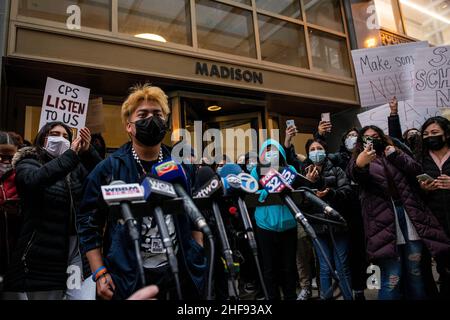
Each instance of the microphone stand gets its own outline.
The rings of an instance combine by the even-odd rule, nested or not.
[[[290,195],[284,195],[283,198],[285,203],[295,218],[303,227],[307,233],[311,238],[313,242],[321,253],[323,257],[325,262],[328,266],[330,270],[334,270],[331,274],[333,278],[337,283],[341,283],[339,275],[337,271],[333,266],[331,262],[326,255],[323,248],[320,243],[318,239],[317,235],[312,227],[307,220]]]
[[[223,253],[227,266],[229,278],[228,279],[228,289],[229,297],[234,300],[239,300],[239,295],[236,286],[236,276],[234,264],[232,255],[232,251],[230,247],[229,241],[227,237],[226,231],[220,211],[219,207],[216,201],[213,201],[213,207],[212,205],[215,220],[217,225],[219,235],[223,250]]]
[[[239,208],[240,216],[243,222],[248,241],[254,257],[257,270],[261,285],[264,295],[266,300],[269,300],[269,296],[264,280],[261,267],[259,262],[257,245],[254,234],[253,228],[245,202],[243,201],[241,197],[238,197],[238,204]]]
[[[164,217],[162,209],[159,207],[154,207],[154,217],[157,223],[159,232],[161,236],[163,245],[166,251],[166,255],[172,272],[174,276],[178,298],[181,300],[183,299],[182,296],[179,275],[178,262],[175,255],[172,241],[170,237],[166,223]]]
[[[213,236],[211,231],[204,218],[205,217],[199,217],[195,221],[193,217],[195,216],[194,210],[198,210],[195,205],[192,199],[181,185],[177,183],[173,184],[176,193],[183,199],[183,207],[189,218],[195,222],[199,227],[199,228],[207,237],[210,246],[208,279],[207,284],[207,300],[212,300],[212,284],[213,280],[212,278],[214,269],[215,245]]]
[[[136,226],[137,223],[133,216],[131,212],[130,206],[128,202],[121,202],[120,205],[122,213],[123,218],[127,226],[130,237],[134,243],[135,253],[137,261],[139,275],[143,288],[145,285],[145,277],[143,263],[140,248],[139,242],[140,236]]]

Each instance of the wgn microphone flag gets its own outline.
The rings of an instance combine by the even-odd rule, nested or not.
[[[186,190],[188,186],[187,176],[182,166],[177,164],[174,160],[170,159],[165,161],[164,161],[153,166],[152,173],[156,176],[161,180],[181,184]]]

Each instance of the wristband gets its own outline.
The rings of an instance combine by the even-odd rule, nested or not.
[[[99,268],[92,274],[92,278],[94,282],[96,282],[98,277],[99,276],[104,273],[107,272],[106,269],[107,268],[103,266]],[[104,271],[102,273],[102,270],[106,270]]]

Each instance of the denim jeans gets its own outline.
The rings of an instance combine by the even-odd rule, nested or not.
[[[329,235],[318,235],[318,240],[324,251],[324,253],[331,263],[336,269],[338,273],[340,281],[339,286],[345,300],[352,300],[351,279],[351,274],[349,266],[349,244],[348,237],[344,235],[334,235],[336,246],[333,245]],[[320,292],[321,298],[325,300],[333,298],[332,281],[332,273],[335,270],[331,270],[329,266],[326,262],[321,251],[319,249],[315,243],[314,244],[316,255],[318,256],[320,268]]]
[[[426,297],[424,284],[421,272],[421,258],[423,246],[422,241],[411,241],[407,240],[407,244],[398,246],[400,257],[395,259],[382,259],[379,264],[381,271],[381,289],[378,298],[380,300],[398,300],[402,298],[401,287],[403,280],[403,286],[406,291],[406,298],[414,300],[418,300],[425,299]]]
[[[379,266],[381,270],[381,287],[378,298],[380,300],[398,300],[402,298],[402,290],[406,294],[405,298],[413,300],[419,300],[426,299],[426,293],[421,268],[421,264],[423,245],[422,241],[413,241],[409,240],[404,216],[405,212],[403,206],[396,206],[396,212],[398,216],[399,225],[407,244],[397,245],[399,257],[391,259],[383,259],[379,261]]]

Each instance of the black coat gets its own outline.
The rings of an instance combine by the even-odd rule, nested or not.
[[[429,192],[424,196],[426,203],[433,213],[437,218],[447,234],[450,238],[450,190],[438,190]],[[442,173],[433,160],[430,155],[423,156],[422,164],[423,172],[429,175],[434,178],[436,178],[441,175],[446,175],[450,176],[450,158],[445,162],[443,166]]]
[[[349,181],[344,171],[340,167],[336,166],[328,159],[326,159],[318,180],[314,183],[309,183],[308,187],[322,191],[329,187],[329,193],[322,199],[335,209],[347,220],[349,219],[350,212],[347,205],[352,193]],[[318,233],[326,232],[326,230],[322,228],[315,228]],[[310,164],[312,164],[309,159],[305,163],[306,168]],[[306,175],[306,170],[302,173]]]
[[[69,248],[69,239],[71,235],[76,235],[75,222],[75,215],[81,199],[84,180],[89,172],[101,160],[96,152],[92,148],[82,156],[78,156],[75,152],[69,150],[59,157],[54,159],[44,150],[35,148],[24,148],[17,153],[13,161],[16,171],[16,185],[21,201],[21,207],[24,220],[17,246],[13,255],[10,267],[5,278],[5,290],[10,291],[38,291],[65,290],[66,286]]]

